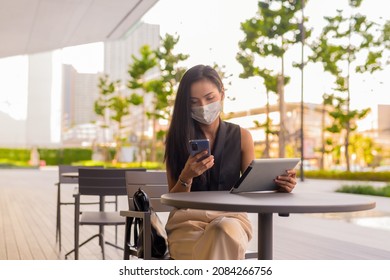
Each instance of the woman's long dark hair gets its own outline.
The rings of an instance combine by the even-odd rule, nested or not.
[[[191,94],[190,96],[191,85],[199,80],[206,79],[215,84],[219,91],[219,92],[223,92],[223,84],[217,72],[212,67],[203,65],[197,65],[186,71],[180,82],[175,101],[172,118],[168,131],[166,141],[166,146],[164,158],[170,174],[171,178],[178,180],[178,178],[189,156],[189,139],[196,139],[198,135],[202,133],[197,122],[192,119],[191,114]]]

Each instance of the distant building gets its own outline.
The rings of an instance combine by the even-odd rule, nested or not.
[[[107,74],[111,81],[117,80],[121,80],[124,86],[123,91],[128,90],[125,88],[128,77],[128,66],[132,59],[132,55],[138,55],[140,47],[147,44],[154,48],[158,47],[159,41],[159,26],[141,23],[139,23],[130,31],[124,39],[106,42],[104,44],[104,73],[92,74],[79,73],[70,65],[63,65],[63,100],[62,129],[62,139],[64,145],[90,145],[95,142],[108,142],[112,141],[112,131],[117,128],[110,126],[107,130],[100,127],[101,121],[94,111],[94,103],[99,95],[98,82],[99,76]],[[136,114],[124,121],[124,133],[130,137],[130,134],[135,135],[141,130],[140,108],[135,107],[133,110]],[[148,97],[146,97],[146,104],[148,104]]]
[[[304,127],[304,150],[305,158],[310,159],[316,159],[315,149],[321,146],[322,124],[322,107],[318,104],[305,104]],[[258,127],[254,124],[256,120],[261,124],[265,123],[266,117],[266,112],[264,107],[238,112],[232,112],[224,115],[231,122],[236,123],[250,131],[256,144],[257,143],[264,143],[265,139],[265,135],[264,128]],[[286,103],[286,121],[285,125],[287,141],[289,143],[294,143],[294,147],[300,147],[301,124],[300,117],[300,103]],[[279,130],[279,109],[278,105],[270,105],[270,117],[272,121],[273,129]],[[271,142],[273,138],[277,139],[277,136],[271,136]],[[277,156],[276,154],[271,156]]]
[[[72,65],[63,65],[63,114],[66,115],[66,123],[63,125],[68,128],[73,126],[92,122],[96,120],[96,116],[94,112],[94,102],[98,96],[98,74],[84,73],[78,73]]]
[[[378,140],[383,144],[390,146],[390,105],[384,105],[380,104],[379,106],[378,104]]]
[[[309,160],[316,165],[319,164],[320,156],[318,149],[321,148],[323,137],[327,137],[322,128],[331,125],[331,120],[327,114],[323,114],[322,104],[315,104],[305,103],[305,109],[303,134],[304,132],[304,155],[305,159]],[[265,107],[238,112],[232,112],[225,114],[225,118],[231,122],[236,123],[250,131],[256,144],[264,144],[265,138],[264,127],[256,127],[254,120],[261,124],[265,123],[266,116]],[[301,125],[300,116],[300,103],[286,103],[286,121],[285,128],[287,131],[287,143],[293,144],[296,149],[296,153],[300,154],[299,148],[301,147],[300,132]],[[375,142],[386,148],[390,148],[390,105],[378,105],[378,130],[374,129],[360,132],[374,139]],[[276,105],[270,105],[270,117],[272,121],[273,129],[279,130],[279,107]],[[278,148],[277,136],[270,136],[275,153],[270,155],[277,158],[278,154],[276,152]]]
[[[98,95],[98,74],[82,73],[78,73],[72,65],[63,65],[62,70],[63,75],[62,76],[62,141],[64,145],[80,145],[84,141],[92,142],[96,137],[96,128],[91,123],[96,121],[96,115],[94,111],[94,102]]]
[[[130,30],[122,40],[108,41],[104,43],[104,72],[108,74],[112,80],[116,80],[120,79],[123,82],[128,79],[128,67],[132,60],[132,55],[138,56],[140,48],[144,45],[149,45],[153,50],[159,46],[160,38],[160,30],[159,25],[148,24],[140,22]]]

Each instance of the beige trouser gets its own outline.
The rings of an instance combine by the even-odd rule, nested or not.
[[[252,228],[246,213],[198,210],[192,209],[176,209],[171,212],[166,225],[166,229],[168,236],[169,252],[171,257],[176,260],[194,259],[195,260],[227,260],[244,259],[248,243],[252,237]]]

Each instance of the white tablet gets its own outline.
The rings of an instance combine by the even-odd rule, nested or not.
[[[254,159],[230,191],[232,193],[248,192],[267,191],[275,191],[280,188],[275,184],[274,179],[278,176],[286,173],[286,170],[294,169],[301,160],[298,158],[274,158],[270,159]]]

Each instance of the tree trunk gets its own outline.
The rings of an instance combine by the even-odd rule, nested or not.
[[[157,137],[156,133],[157,125],[157,121],[155,115],[153,115],[152,118],[153,126],[152,130],[152,135],[151,152],[151,161],[155,162],[156,160],[156,149]]]
[[[324,165],[325,149],[325,112],[326,112],[325,108],[325,104],[323,104],[322,112],[321,127],[321,152],[320,165],[320,169],[322,170],[324,169]]]
[[[352,18],[350,18],[349,23],[349,33],[348,38],[349,42],[348,49],[348,57],[347,76],[346,80],[347,94],[347,115],[348,117],[349,116],[350,110],[350,88],[349,83],[350,75],[351,59],[352,61],[351,54],[351,34],[353,29],[352,22]],[[350,167],[349,148],[350,126],[350,120],[347,116],[346,132],[345,139],[345,149],[346,169],[348,171],[350,171]]]
[[[284,91],[284,78],[283,74],[278,76],[278,85],[279,105],[280,119],[279,140],[279,157],[284,159],[285,155],[285,112]]]
[[[349,171],[350,171],[350,166],[349,147],[350,129],[350,121],[348,117],[347,123],[345,141],[345,152],[346,166],[346,170]],[[350,111],[350,99],[349,86],[348,84],[348,88],[347,107],[347,115],[349,115]]]
[[[270,150],[269,135],[271,130],[270,125],[269,110],[270,112],[269,103],[269,92],[267,89],[266,96],[267,94],[266,112],[266,121],[265,138],[265,147],[264,156],[265,158],[269,158],[270,156]]]
[[[145,140],[144,137],[145,133],[144,133],[146,125],[145,126],[146,112],[146,108],[145,102],[143,102],[142,107],[142,112],[141,129],[141,133],[139,143],[139,156],[140,164],[142,164],[145,160],[144,156],[145,150],[145,143],[144,145]]]
[[[116,147],[115,150],[115,154],[113,162],[116,163],[118,163],[120,159],[122,145],[121,136],[121,131],[122,123],[120,122],[118,122],[118,129],[117,134],[115,138]]]

